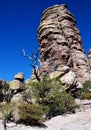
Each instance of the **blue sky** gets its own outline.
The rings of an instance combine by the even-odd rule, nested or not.
[[[37,29],[39,25],[41,17],[42,17],[42,12],[48,7],[57,4],[62,4],[64,3],[68,5],[68,8],[73,14],[74,15],[77,22],[77,25],[81,33],[84,48],[86,52],[87,55],[89,49],[91,46],[91,0],[0,0],[0,79],[7,80],[9,81],[13,79],[14,75],[19,72],[21,72],[25,73],[25,79],[27,79],[30,77],[31,73],[31,69],[32,69],[29,65],[30,61],[25,58],[22,55],[22,51],[20,51],[24,48],[27,53],[30,54],[31,54],[32,51],[34,51],[34,46],[38,47],[37,33]]]

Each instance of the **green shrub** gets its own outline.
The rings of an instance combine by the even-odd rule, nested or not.
[[[22,98],[24,102],[31,103],[32,98],[32,94],[31,89],[27,88],[23,90],[25,91],[22,92]]]
[[[91,92],[83,92],[80,97],[80,99],[86,99],[91,100]]]
[[[31,83],[31,85],[30,85],[33,93],[38,103],[39,104],[41,105],[46,113],[46,117],[51,118],[51,117],[65,113],[74,111],[75,106],[76,108],[75,103],[73,97],[72,98],[71,94],[66,93],[63,89],[62,86],[62,82],[60,80],[56,79],[51,79],[47,77],[44,77],[42,82],[39,82]]]
[[[82,99],[86,99],[91,100],[91,81],[85,81],[83,85],[83,88],[77,91],[76,94],[76,98]]]
[[[1,81],[0,84],[0,102],[6,101],[4,102],[10,102],[10,101],[13,96],[12,90],[10,88],[8,84],[9,83],[4,82],[6,81]]]
[[[2,118],[6,121],[12,120],[12,114],[14,106],[14,104],[12,103],[3,103],[0,107],[0,112],[1,112],[3,117]]]
[[[20,117],[19,122],[30,125],[35,125],[38,124],[41,120],[42,122],[43,117],[43,113],[44,114],[41,107],[39,105],[33,104],[23,102],[18,106],[19,112]]]
[[[83,85],[83,91],[86,92],[91,92],[91,81],[85,81],[85,83]]]

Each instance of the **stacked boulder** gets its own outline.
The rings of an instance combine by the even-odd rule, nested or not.
[[[43,13],[42,19],[41,20],[40,25],[38,29],[38,38],[40,46],[40,53],[41,63],[40,72],[41,74],[45,73],[50,75],[53,77],[60,77],[60,79],[64,82],[70,82],[72,86],[73,84],[76,86],[77,86],[85,81],[90,79],[90,69],[89,65],[88,60],[84,51],[82,44],[82,42],[79,30],[78,29],[76,26],[76,22],[73,15],[70,12],[65,4],[61,5],[57,5],[50,7],[46,10]]]
[[[23,89],[24,85],[24,74],[23,73],[19,73],[14,76],[14,80],[13,80],[10,82],[9,83],[11,90],[14,90],[14,92],[17,92]]]

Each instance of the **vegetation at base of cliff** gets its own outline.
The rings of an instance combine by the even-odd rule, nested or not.
[[[6,121],[12,120],[13,115],[12,115],[14,107],[14,103],[2,103],[2,105],[0,107],[0,113],[2,114],[2,118],[4,119],[4,121],[8,122]]]
[[[42,107],[45,112],[45,114],[46,118],[50,118],[54,116],[60,115],[61,114],[74,112],[76,105],[74,101],[74,99],[71,95],[70,93],[66,93],[63,89],[62,86],[62,82],[60,80],[56,79],[52,79],[46,76],[44,76],[42,81],[40,82],[34,82],[29,84],[30,88],[30,89],[32,92],[33,97],[35,97],[37,103],[42,106]],[[27,97],[26,101],[30,100],[28,99],[28,95],[29,93],[27,94],[26,92],[26,96],[24,95],[26,97]]]
[[[0,111],[1,111],[3,107],[3,114],[5,118],[5,120],[11,120],[20,123],[32,125],[36,125],[45,119],[49,119],[55,116],[60,115],[66,113],[70,113],[75,112],[75,108],[77,107],[75,103],[74,99],[71,94],[66,92],[63,88],[64,84],[58,79],[52,79],[45,75],[42,80],[41,82],[32,82],[27,85],[27,88],[25,85],[25,87],[22,91],[22,102],[18,101],[17,100],[17,104],[15,103],[13,103],[13,107],[10,99],[8,103],[7,102],[3,105],[0,106]],[[8,105],[11,107],[9,111],[8,109],[10,107],[7,107]],[[14,110],[16,113],[15,118],[14,115]],[[13,113],[12,111],[13,109]],[[16,116],[17,114],[17,118]]]
[[[44,113],[41,106],[37,104],[33,104],[29,103],[25,102],[27,103],[23,102],[18,106],[20,118],[18,122],[28,125],[36,125],[40,123],[43,119],[43,115]]]
[[[10,102],[10,101],[13,96],[12,90],[11,90],[9,86],[5,81],[4,83],[0,83],[0,102],[5,101],[6,102]]]
[[[28,125],[36,125],[40,124],[40,121],[41,123],[43,119],[43,115],[44,113],[41,106],[37,104],[30,104],[26,102],[18,102],[18,106],[17,104],[13,102],[14,103],[3,103],[0,107],[0,112],[2,115],[2,119],[5,121],[3,122],[14,121],[14,112],[16,112],[16,108],[18,110],[16,114],[17,114],[18,118],[17,116],[17,121],[15,122],[20,123],[22,123]]]
[[[82,99],[86,99],[91,100],[91,81],[85,81],[83,84],[83,88],[82,89],[77,91],[76,94],[76,98]]]

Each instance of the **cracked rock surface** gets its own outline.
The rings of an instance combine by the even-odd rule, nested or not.
[[[44,11],[42,16],[38,30],[38,37],[40,48],[41,65],[40,70],[41,74],[46,73],[50,74],[65,66],[67,66],[76,74],[78,81],[82,83],[86,80],[89,80],[90,76],[90,70],[89,63],[83,48],[82,41],[79,30],[78,29],[76,26],[76,21],[74,17],[70,11],[68,10],[66,5],[64,4],[62,5],[57,5],[50,7]]]

